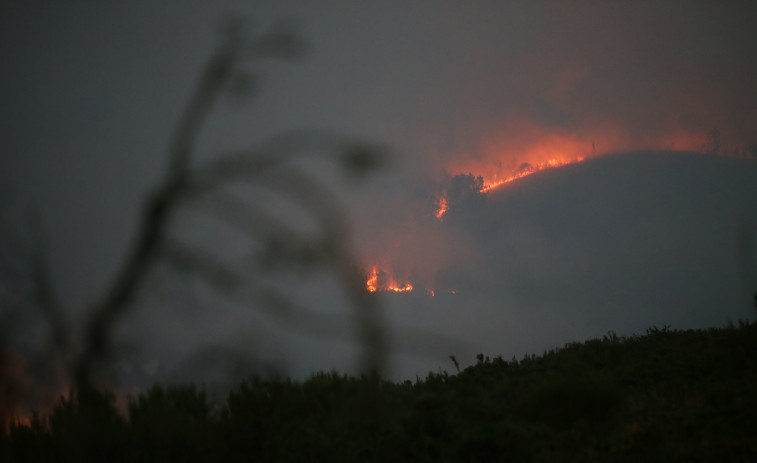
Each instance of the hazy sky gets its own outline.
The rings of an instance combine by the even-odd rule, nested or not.
[[[517,2],[513,1],[281,2],[219,1],[213,2],[0,2],[0,183],[5,208],[12,204],[14,211],[39,210],[47,227],[57,286],[64,300],[75,306],[96,298],[126,250],[143,197],[162,175],[170,133],[218,36],[218,24],[231,13],[249,19],[253,29],[263,29],[282,18],[295,21],[312,51],[298,62],[259,65],[257,96],[251,100],[221,99],[199,142],[198,157],[206,159],[226,148],[246,146],[283,130],[300,127],[329,129],[388,144],[396,159],[394,169],[349,194],[357,234],[357,251],[366,260],[428,289],[463,279],[476,297],[435,310],[426,299],[389,300],[390,311],[417,309],[416,324],[452,335],[449,328],[465,320],[464,341],[474,341],[478,328],[506,325],[533,336],[497,342],[493,333],[481,344],[506,356],[597,331],[534,326],[528,310],[555,313],[554,296],[539,299],[539,284],[571,293],[572,309],[606,313],[597,330],[609,327],[621,331],[665,322],[664,318],[631,317],[632,303],[616,318],[601,310],[615,300],[598,289],[612,287],[629,273],[598,283],[587,269],[608,266],[608,253],[587,253],[586,227],[569,219],[605,214],[610,220],[635,222],[639,210],[582,202],[573,216],[570,203],[520,213],[518,225],[509,225],[496,239],[479,224],[504,222],[511,206],[469,205],[466,229],[460,216],[441,224],[433,218],[434,200],[453,175],[470,173],[492,179],[505,176],[522,164],[647,148],[701,151],[713,129],[720,131],[720,152],[739,153],[757,138],[757,28],[757,5],[751,1]],[[642,232],[636,244],[606,241],[613,260],[632,255],[634,246],[659,255],[666,266],[686,252],[729,249],[719,231],[671,252],[670,237],[682,231],[680,218],[669,214],[689,198],[684,195],[652,212],[659,233]],[[725,209],[736,198],[743,200],[727,218],[729,238],[757,219],[751,192],[736,190],[691,216]],[[687,192],[687,178],[671,176],[649,190],[667,196],[665,186]],[[487,304],[502,307],[494,319],[469,315]],[[749,314],[748,309],[731,308],[728,317],[701,318],[698,325]],[[636,294],[644,294],[650,283],[646,277],[630,283]],[[167,337],[194,336],[190,323]],[[513,242],[533,251],[534,259],[512,250]],[[733,168],[709,187],[728,185]],[[653,307],[683,303],[665,295]],[[645,274],[644,265],[657,266],[640,258],[633,274]],[[553,271],[556,262],[583,271]],[[639,191],[617,199],[633,203]],[[670,323],[683,323],[678,307]],[[632,249],[621,256],[612,253],[621,247]],[[573,239],[556,231],[572,229]],[[734,300],[743,300],[743,284]],[[739,260],[733,255],[720,268]],[[579,314],[576,323],[591,324]]]

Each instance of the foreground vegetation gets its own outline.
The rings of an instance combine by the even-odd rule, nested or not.
[[[118,411],[112,394],[91,390],[75,392],[70,399],[62,399],[48,417],[35,416],[29,424],[17,424],[0,441],[0,461],[38,461],[448,461],[757,461],[757,323],[741,323],[723,328],[691,331],[652,328],[645,335],[622,338],[611,333],[603,338],[569,345],[542,355],[509,360],[479,356],[477,363],[455,374],[434,373],[413,382],[395,383],[322,372],[305,381],[250,379],[231,392],[224,404],[210,404],[202,388],[155,386],[129,401],[128,418]]]

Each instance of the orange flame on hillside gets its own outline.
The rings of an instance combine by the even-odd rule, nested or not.
[[[468,249],[476,250],[475,243],[467,244],[466,221],[473,216],[464,213],[465,206],[478,207],[486,201],[497,201],[495,193],[505,190],[507,184],[542,171],[588,162],[592,159],[615,153],[649,150],[658,151],[688,151],[717,154],[729,154],[718,132],[673,127],[646,134],[607,122],[589,130],[578,128],[574,133],[555,129],[534,122],[514,120],[488,131],[481,127],[462,128],[459,135],[453,134],[448,138],[421,140],[428,143],[429,162],[424,167],[436,184],[420,210],[423,218],[409,218],[402,233],[386,233],[373,243],[379,243],[367,262],[378,262],[388,273],[381,272],[378,267],[368,267],[366,289],[371,292],[383,291],[406,292],[415,286],[414,293],[439,298],[457,294],[457,290],[443,287],[449,283],[436,280],[440,270],[475,257]],[[744,139],[732,139],[727,146],[739,147]]]
[[[368,273],[368,278],[366,282],[366,289],[370,292],[382,291],[399,292],[408,292],[413,290],[413,285],[408,282],[399,282],[382,270],[380,270],[374,265]]]
[[[527,176],[537,172],[570,164],[578,163],[584,161],[585,157],[579,157],[572,160],[562,160],[554,158],[546,161],[533,164],[525,164],[515,173],[503,178],[496,177],[489,181],[485,181],[479,192],[484,193],[488,192],[502,185]]]
[[[609,153],[643,149],[704,150],[707,134],[694,131],[672,130],[665,133],[642,137],[609,125],[579,134],[560,133],[534,123],[526,121],[510,125],[500,133],[462,148],[459,155],[442,161],[443,169],[447,175],[470,174],[483,180],[478,189],[478,193],[487,193],[506,184],[544,170],[582,162],[587,159]],[[441,221],[450,208],[455,208],[453,202],[444,190],[436,201],[435,217]]]
[[[523,163],[517,170],[513,170],[508,174],[501,176],[496,173],[486,177],[482,176],[483,182],[477,192],[482,194],[487,193],[501,186],[514,181],[544,170],[582,162],[586,159],[581,156],[572,159],[568,158],[559,159],[557,158],[552,158],[542,162],[530,163]],[[441,221],[444,215],[449,211],[450,207],[446,191],[442,191],[436,201],[437,208],[434,213],[435,217]]]
[[[475,176],[482,176],[484,180],[483,192],[542,170],[580,162],[588,158],[610,153],[644,149],[703,150],[712,136],[702,131],[692,131],[675,128],[643,136],[608,122],[597,126],[590,130],[582,129],[575,132],[562,132],[532,121],[512,121],[498,130],[483,137],[465,142],[455,148],[455,155],[441,161],[444,171],[451,175],[471,173]]]

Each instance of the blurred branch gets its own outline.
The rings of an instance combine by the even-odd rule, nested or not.
[[[339,134],[333,132],[310,130],[296,130],[284,133],[269,140],[255,149],[238,150],[224,153],[218,158],[199,166],[195,169],[190,183],[187,187],[186,193],[192,195],[206,194],[210,191],[237,181],[250,181],[262,175],[267,174],[282,166],[288,166],[291,161],[299,157],[321,158],[326,161],[337,162],[350,173],[361,175],[364,170],[373,170],[387,164],[384,148],[356,140],[350,140]]]
[[[282,146],[285,156],[276,158],[262,156],[257,158],[248,156],[223,158],[224,162],[213,164],[206,170],[215,174],[206,176],[199,182],[192,182],[188,188],[194,195],[235,180],[248,181],[275,189],[281,197],[290,198],[317,221],[321,236],[316,239],[317,248],[305,256],[318,256],[310,264],[328,264],[333,267],[343,283],[347,294],[356,310],[354,316],[365,348],[362,364],[367,371],[378,372],[383,369],[385,348],[383,336],[384,324],[381,319],[376,297],[365,291],[362,267],[351,253],[352,248],[350,227],[342,212],[345,208],[336,197],[309,174],[290,164],[280,171],[272,169],[288,154],[296,153],[299,146],[309,145],[302,140],[313,140],[321,142],[321,147],[328,147],[327,152],[334,152],[336,138],[329,136],[291,140]],[[258,238],[266,238],[266,232],[284,233],[290,250],[296,243],[298,233],[259,210],[229,195],[213,197],[218,201],[213,213],[245,231],[250,232]],[[287,253],[279,251],[279,258],[287,257]],[[235,169],[233,160],[239,162]],[[281,301],[274,305],[281,306]],[[270,175],[261,176],[264,172]],[[264,222],[258,219],[265,217]]]
[[[63,352],[68,346],[68,336],[69,330],[55,292],[50,261],[49,242],[44,225],[39,214],[34,212],[29,214],[24,222],[24,231],[19,231],[4,217],[0,225],[3,235],[2,242],[6,246],[0,253],[0,279],[3,283],[3,301],[6,309],[13,310],[13,304],[19,304],[15,309],[20,311],[28,309],[23,301],[27,299],[28,307],[37,309],[50,331],[54,349],[58,352]]]
[[[242,25],[236,22],[227,25],[225,40],[211,56],[202,73],[197,86],[175,129],[169,151],[170,168],[167,176],[172,179],[181,178],[188,171],[191,160],[192,148],[211,109],[215,100],[236,67],[242,62],[256,61],[267,58],[297,58],[304,49],[304,42],[291,30],[275,30],[255,38],[242,37]]]
[[[248,307],[264,301],[256,308],[288,328],[297,332],[318,337],[328,336],[334,338],[347,337],[347,329],[342,318],[332,312],[314,311],[296,303],[278,289],[257,282],[254,274],[246,274],[219,261],[212,255],[198,248],[170,240],[162,249],[161,258],[174,267],[176,271],[194,275],[206,282],[220,294],[231,300]],[[392,331],[395,336],[396,350],[419,355],[435,353],[429,346],[445,346],[452,351],[470,351],[473,347],[457,339],[415,328],[403,327],[395,327]],[[383,362],[383,345],[375,344],[369,352],[364,353],[364,362],[370,359],[369,355],[376,355],[375,363]],[[371,326],[382,328],[380,324],[372,325],[370,316],[357,322],[369,324],[360,331],[370,335]],[[363,280],[357,277],[361,295],[368,295],[368,299],[373,299],[373,295],[364,291]],[[370,306],[364,306],[357,312],[358,316]],[[384,341],[384,337],[379,335],[379,341]],[[374,349],[379,351],[373,354]]]
[[[197,248],[173,241],[163,248],[163,258],[179,272],[192,274],[201,278],[223,296],[248,307],[252,306],[277,320],[283,322],[288,327],[310,335],[322,335],[331,331],[340,332],[332,329],[339,326],[339,318],[327,313],[317,313],[295,303],[287,296],[275,288],[259,283],[253,274],[244,274],[217,260],[214,256]]]
[[[311,211],[318,221],[323,232],[324,250],[345,288],[346,292],[356,310],[354,314],[360,337],[364,345],[362,364],[368,373],[379,373],[384,367],[386,348],[384,336],[385,325],[380,312],[376,295],[366,292],[363,269],[351,251],[353,247],[349,225],[341,212],[344,208],[336,197],[305,173],[291,166],[279,181],[284,182],[282,191],[294,198],[305,209]]]
[[[70,340],[70,331],[64,317],[62,309],[54,290],[51,266],[49,259],[50,253],[48,249],[49,242],[42,222],[38,218],[36,227],[31,227],[32,236],[36,234],[34,251],[31,257],[31,274],[37,301],[37,306],[49,324],[52,336],[52,341],[56,351],[60,353],[67,351]]]
[[[276,137],[255,150],[244,150],[227,154],[194,169],[191,164],[196,140],[218,96],[242,63],[268,58],[292,58],[300,55],[304,49],[303,41],[282,24],[268,33],[252,38],[243,36],[238,22],[229,26],[224,40],[212,55],[201,74],[198,84],[173,133],[168,155],[168,168],[162,182],[146,203],[133,249],[100,302],[94,306],[84,332],[84,346],[74,364],[74,380],[79,388],[91,386],[93,370],[108,352],[113,330],[118,320],[127,310],[155,262],[163,258],[176,268],[196,274],[227,296],[240,287],[245,287],[244,302],[272,308],[279,316],[302,320],[305,312],[284,295],[274,289],[256,286],[254,277],[237,273],[230,267],[198,249],[185,247],[168,238],[167,230],[174,212],[189,201],[214,193],[213,215],[267,245],[266,237],[276,233],[286,233],[292,243],[305,243],[300,233],[249,203],[220,190],[236,181],[259,183],[274,188],[280,195],[292,198],[314,217],[319,224],[320,237],[316,241],[324,258],[317,263],[333,266],[353,301],[359,329],[366,346],[364,365],[367,370],[378,371],[382,368],[383,331],[376,300],[363,289],[361,268],[349,250],[348,227],[339,202],[309,174],[298,171],[287,164],[296,157],[328,153],[327,159],[335,153],[340,156],[337,161],[351,172],[361,174],[382,163],[377,150],[328,132],[304,131],[292,132]],[[42,286],[41,296],[48,298],[46,273],[38,274]],[[274,181],[268,174],[285,165],[286,169]],[[293,257],[277,250],[273,256],[283,261]],[[311,318],[306,323],[309,328],[322,326]]]
[[[22,411],[23,404],[27,404],[45,395],[49,387],[57,385],[56,377],[70,342],[70,332],[54,289],[47,235],[40,216],[35,211],[15,221],[11,220],[8,206],[0,217],[0,298],[2,302],[0,324],[0,435]]]

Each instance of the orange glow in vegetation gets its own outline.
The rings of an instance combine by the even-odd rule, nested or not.
[[[479,192],[481,193],[485,193],[500,186],[513,181],[543,170],[580,162],[584,161],[584,157],[579,157],[573,160],[567,160],[551,159],[547,161],[534,164],[528,164],[522,167],[519,171],[504,178],[495,178],[489,181],[485,180],[483,185]]]
[[[435,212],[435,217],[440,220],[442,220],[443,216],[449,209],[448,200],[447,202],[446,194],[442,193],[437,200],[436,204],[438,209]]]
[[[582,163],[589,163],[592,159],[611,154],[638,151],[688,151],[726,155],[730,151],[723,146],[744,146],[742,140],[727,144],[705,131],[669,128],[646,134],[626,129],[611,122],[600,122],[590,129],[578,127],[573,131],[561,130],[525,120],[519,121],[513,119],[504,122],[501,126],[464,128],[435,147],[436,141],[429,140],[428,174],[435,182],[435,197],[428,196],[421,213],[423,217],[407,221],[411,232],[385,235],[382,239],[384,249],[371,256],[369,262],[379,262],[380,266],[368,267],[366,289],[371,292],[383,291],[404,292],[413,290],[413,285],[430,298],[459,297],[457,290],[437,286],[436,276],[440,268],[462,259],[469,259],[464,245],[456,242],[459,227],[465,227],[466,214],[455,214],[456,209],[483,203],[470,202],[470,198],[485,195],[490,198],[478,197],[483,201],[497,201],[497,191],[504,195],[507,184],[542,171]]]
[[[399,282],[382,270],[378,270],[377,266],[373,266],[368,274],[368,278],[366,282],[366,289],[370,292],[382,291],[399,292],[408,292],[413,290],[413,285],[408,282]]]
[[[378,272],[376,266],[373,266],[369,275],[369,277],[366,283],[366,289],[370,292],[374,292],[378,290]]]
[[[698,151],[706,150],[708,133],[671,129],[660,133],[643,136],[624,129],[609,122],[593,128],[572,132],[559,131],[527,120],[512,121],[496,132],[490,133],[475,141],[470,141],[457,148],[458,152],[442,161],[442,166],[447,175],[468,174],[483,177],[483,185],[479,191],[485,193],[505,184],[543,170],[576,163],[606,154],[648,149]],[[447,204],[448,208],[454,208],[454,204]]]

